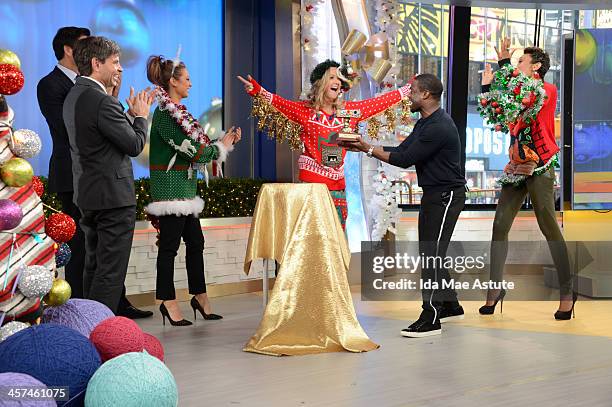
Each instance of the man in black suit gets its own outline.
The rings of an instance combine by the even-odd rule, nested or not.
[[[117,312],[122,295],[135,225],[136,206],[133,172],[130,158],[139,155],[145,145],[148,113],[154,96],[143,91],[135,95],[132,89],[128,100],[129,112],[134,118],[134,123],[130,124],[118,100],[107,93],[106,89],[117,86],[120,79],[121,66],[119,61],[120,49],[115,42],[103,37],[89,37],[78,41],[73,57],[81,75],[66,97],[63,110],[63,116],[71,148],[73,180],[76,204],[82,212],[81,225],[85,233],[86,251],[84,278],[84,297],[104,303],[113,311]]]
[[[58,31],[53,39],[53,49],[58,62],[55,68],[38,82],[37,95],[40,109],[47,122],[53,143],[53,148],[49,164],[49,175],[47,188],[49,192],[56,193],[62,205],[62,210],[73,218],[78,226],[74,236],[68,243],[72,253],[71,260],[65,267],[65,277],[72,289],[72,298],[83,298],[83,272],[85,247],[83,230],[79,227],[80,211],[73,201],[72,161],[70,155],[69,143],[62,115],[63,104],[67,94],[73,86],[78,74],[78,70],[73,58],[73,50],[77,41],[90,35],[90,31],[86,28],[76,27],[62,27]]]
[[[46,76],[39,81],[37,88],[37,96],[40,109],[48,124],[53,143],[53,149],[49,164],[48,191],[56,193],[62,204],[63,211],[69,215],[75,220],[77,227],[75,235],[68,243],[71,249],[72,254],[70,262],[65,266],[65,276],[72,289],[72,298],[83,298],[83,278],[85,258],[85,237],[80,225],[81,212],[74,202],[74,193],[70,147],[63,117],[63,107],[66,96],[74,84],[78,75],[78,69],[74,60],[73,51],[77,41],[90,35],[89,29],[80,27],[62,27],[57,32],[52,42],[54,53],[58,61],[57,66]],[[125,288],[116,314],[134,319],[152,316],[153,312],[140,310],[132,306],[125,296]]]

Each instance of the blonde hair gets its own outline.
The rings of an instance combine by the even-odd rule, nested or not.
[[[311,107],[316,111],[320,110],[322,106],[325,93],[330,81],[331,74],[329,68],[325,73],[322,78],[316,81],[312,86],[307,96]],[[340,96],[332,103],[333,110],[337,110],[343,108],[344,102]]]

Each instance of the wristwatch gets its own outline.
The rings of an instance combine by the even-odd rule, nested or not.
[[[368,156],[366,157],[372,158],[374,149],[376,147],[372,146],[368,149],[368,150],[366,154]]]

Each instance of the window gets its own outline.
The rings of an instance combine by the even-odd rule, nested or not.
[[[466,178],[471,191],[466,202],[480,204],[496,204],[499,194],[499,188],[495,181],[501,176],[508,159],[507,152],[510,140],[508,135],[493,131],[484,124],[477,111],[476,97],[480,92],[481,75],[478,71],[483,69],[485,63],[491,63],[495,70],[497,66],[497,56],[494,47],[498,45],[505,36],[511,38],[511,48],[525,48],[534,44],[535,22],[535,10],[481,8],[474,7],[472,13],[470,35],[468,87],[468,111],[466,135]],[[542,21],[539,46],[549,53],[551,60],[551,68],[544,79],[559,88],[561,80],[561,39],[563,34],[571,32],[574,13],[570,11],[558,10],[543,10]],[[560,97],[557,104],[557,117],[556,136],[560,139]],[[518,51],[513,55],[512,64],[516,64],[522,52]]]

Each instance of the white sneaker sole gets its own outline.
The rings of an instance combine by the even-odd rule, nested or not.
[[[437,329],[439,330],[434,330],[423,332],[411,332],[401,331],[401,335],[404,337],[417,338],[439,335],[443,332],[441,329]]]
[[[462,315],[451,316],[443,318],[440,318],[440,323],[450,322],[455,321],[463,320],[465,316],[464,314],[460,314]]]

